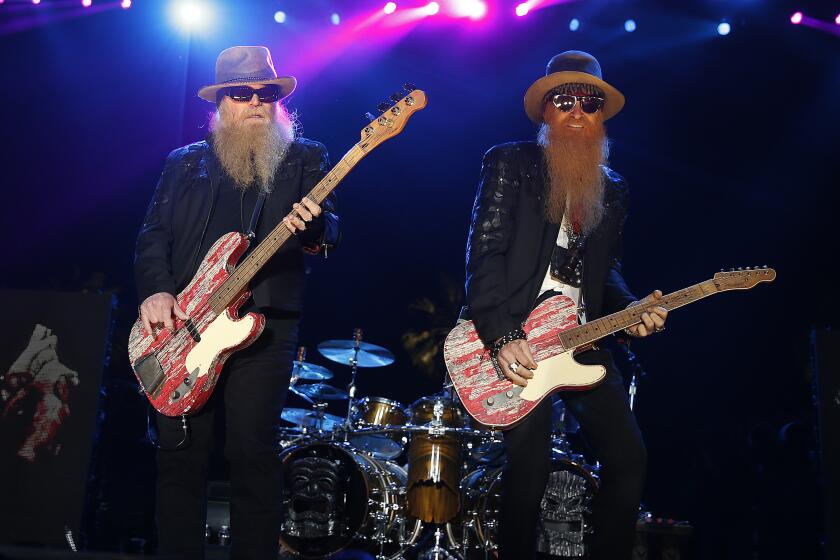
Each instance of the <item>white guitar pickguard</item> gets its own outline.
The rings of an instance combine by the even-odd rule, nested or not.
[[[185,362],[186,369],[190,372],[197,372],[197,379],[207,375],[214,361],[223,350],[237,346],[247,338],[254,327],[255,319],[249,315],[233,321],[227,310],[215,318],[201,334],[201,339],[188,353]]]
[[[518,396],[523,399],[530,401],[536,401],[542,398],[558,386],[573,388],[575,387],[590,386],[599,381],[606,375],[606,367],[599,365],[582,365],[575,361],[572,352],[568,351],[537,362],[538,367],[534,372],[534,377],[528,381],[527,385]]]

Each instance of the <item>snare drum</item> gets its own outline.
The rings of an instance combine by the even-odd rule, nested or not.
[[[406,546],[412,544],[422,530],[421,522],[405,515],[403,490],[406,482],[406,471],[397,465],[379,461],[356,451],[346,444],[318,442],[292,448],[283,453],[281,470],[284,482],[282,501],[283,519],[280,542],[284,548],[303,558],[323,558],[336,553],[351,544],[388,557],[398,554]]]
[[[397,428],[405,425],[408,417],[404,407],[398,402],[380,397],[366,397],[357,402],[352,415],[353,424],[360,428]],[[396,431],[390,434],[373,434],[351,435],[349,439],[353,446],[379,459],[394,459],[402,453],[405,444],[402,434]]]
[[[460,507],[459,483],[461,478],[462,450],[461,436],[456,431],[448,430],[444,433],[434,434],[435,427],[463,429],[466,423],[463,412],[452,400],[439,396],[423,397],[410,406],[411,423],[414,427],[425,426],[429,431],[413,430],[409,450],[407,506],[410,515],[428,523],[445,523],[456,516]]]

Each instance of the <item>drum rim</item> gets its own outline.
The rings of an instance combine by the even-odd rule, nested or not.
[[[353,455],[360,457],[369,463],[364,466],[369,468],[371,459],[363,453],[356,451],[347,442],[325,441],[317,441],[315,442],[310,442],[297,446],[293,446],[285,450],[280,454],[281,460],[281,468],[285,467],[292,452],[315,446],[325,446],[340,450],[357,466],[360,466]],[[368,478],[362,473],[361,478],[363,482],[365,490],[364,511],[361,517],[362,523],[359,527],[354,529],[353,535],[348,537],[337,549],[328,553],[328,555],[333,555],[345,549],[353,543],[356,536],[368,521],[370,508],[369,498],[371,495],[371,490]],[[279,534],[279,541],[287,548],[299,556],[308,560],[313,559],[322,558],[324,555],[313,556],[309,556],[299,551],[297,547],[291,546],[281,530]],[[380,476],[378,472],[375,475]],[[368,472],[363,470],[364,473]]]
[[[357,401],[357,405],[366,404],[369,402],[373,402],[384,403],[392,406],[400,410],[405,413],[407,408],[403,404],[398,401],[384,397],[374,396],[367,396],[362,398]]]

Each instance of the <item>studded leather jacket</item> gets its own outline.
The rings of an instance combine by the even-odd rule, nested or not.
[[[466,287],[467,305],[460,316],[465,319],[472,319],[482,340],[488,345],[523,324],[536,302],[559,232],[559,225],[550,223],[544,218],[545,172],[541,148],[534,142],[516,142],[494,146],[484,156],[480,182],[473,209],[466,254]],[[609,168],[603,167],[606,178],[604,219],[589,236],[584,254],[582,287],[587,317],[591,320],[622,309],[637,299],[628,288],[621,273],[621,249],[623,228],[627,214],[628,188],[623,178]]]

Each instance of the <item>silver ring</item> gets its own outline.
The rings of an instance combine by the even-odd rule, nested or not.
[[[514,374],[517,372],[519,365],[515,360],[514,362],[513,362],[509,364],[509,368]]]
[[[665,327],[664,325],[661,327],[655,328],[655,332],[661,332],[665,331]]]

